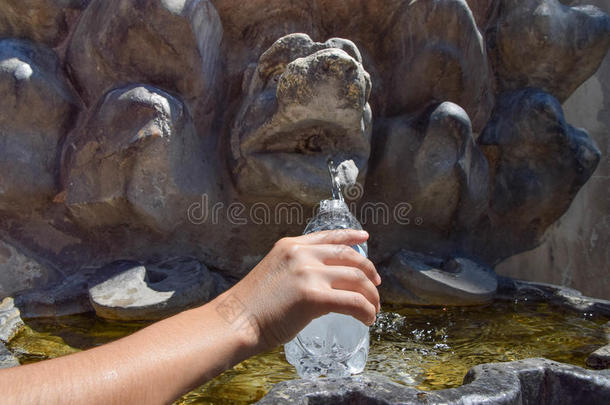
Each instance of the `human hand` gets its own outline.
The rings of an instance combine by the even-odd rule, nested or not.
[[[219,311],[223,311],[223,305],[239,315],[241,322],[248,325],[248,329],[260,350],[269,350],[292,339],[312,320],[330,312],[335,312],[350,315],[368,325],[372,324],[380,307],[379,296],[376,286],[381,283],[380,277],[371,261],[354,250],[351,246],[366,242],[369,233],[353,230],[333,230],[313,233],[297,237],[285,238],[278,241],[267,255],[251,272],[232,288],[219,297]]]

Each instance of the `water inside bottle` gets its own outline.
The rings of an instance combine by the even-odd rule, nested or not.
[[[350,316],[336,313],[331,313],[313,320],[292,340],[285,345],[286,358],[296,369],[299,375],[304,378],[315,378],[323,375],[332,377],[347,376],[361,372],[365,368],[369,345],[369,328],[358,320]],[[306,228],[305,233],[329,229],[361,228],[360,224],[350,213],[343,199],[337,171],[332,160],[329,159],[328,166],[331,180],[333,199],[321,202],[321,210],[310,222]],[[366,243],[352,247],[366,258],[367,250]]]

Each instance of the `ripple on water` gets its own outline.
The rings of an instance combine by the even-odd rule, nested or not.
[[[386,308],[371,329],[371,348],[365,373],[384,375],[398,383],[426,390],[452,388],[461,385],[464,376],[471,367],[482,363],[510,361],[533,357],[543,357],[584,367],[585,357],[597,348],[608,343],[604,324],[610,319],[564,311],[544,304],[498,302],[485,307],[459,308]],[[129,334],[145,326],[148,323],[106,321],[91,315],[75,316],[27,321],[27,326],[9,345],[23,363],[59,356],[102,344]],[[285,361],[282,347],[246,360],[178,400],[176,404],[247,404],[260,400],[275,383],[298,377],[292,366]]]

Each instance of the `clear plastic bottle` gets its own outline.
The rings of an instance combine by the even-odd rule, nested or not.
[[[351,316],[335,313],[331,313],[315,319],[302,330],[295,338],[286,344],[284,348],[287,361],[293,365],[302,378],[313,378],[321,376],[334,377],[348,376],[352,374],[360,373],[365,368],[369,347],[369,328],[364,324]],[[306,227],[304,234],[323,230],[338,229],[362,229],[361,225],[350,212],[345,202],[339,199],[321,201],[319,210]],[[366,258],[368,251],[366,242],[353,247]]]

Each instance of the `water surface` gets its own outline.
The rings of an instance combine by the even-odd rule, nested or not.
[[[371,350],[365,372],[383,374],[398,383],[426,390],[435,390],[460,386],[465,373],[473,366],[482,363],[510,361],[533,357],[543,357],[583,367],[586,356],[599,347],[607,344],[608,318],[593,317],[589,314],[567,312],[545,304],[532,304],[524,302],[498,302],[485,307],[463,308],[385,308],[371,330]],[[55,318],[29,320],[25,329],[8,344],[23,364],[63,355],[103,344],[131,333],[147,325],[141,322],[121,322],[104,320],[90,314]],[[245,404],[257,401],[277,382],[298,378],[294,368],[285,361],[282,347],[269,352],[253,357],[237,365],[206,384],[182,397],[176,404]]]

